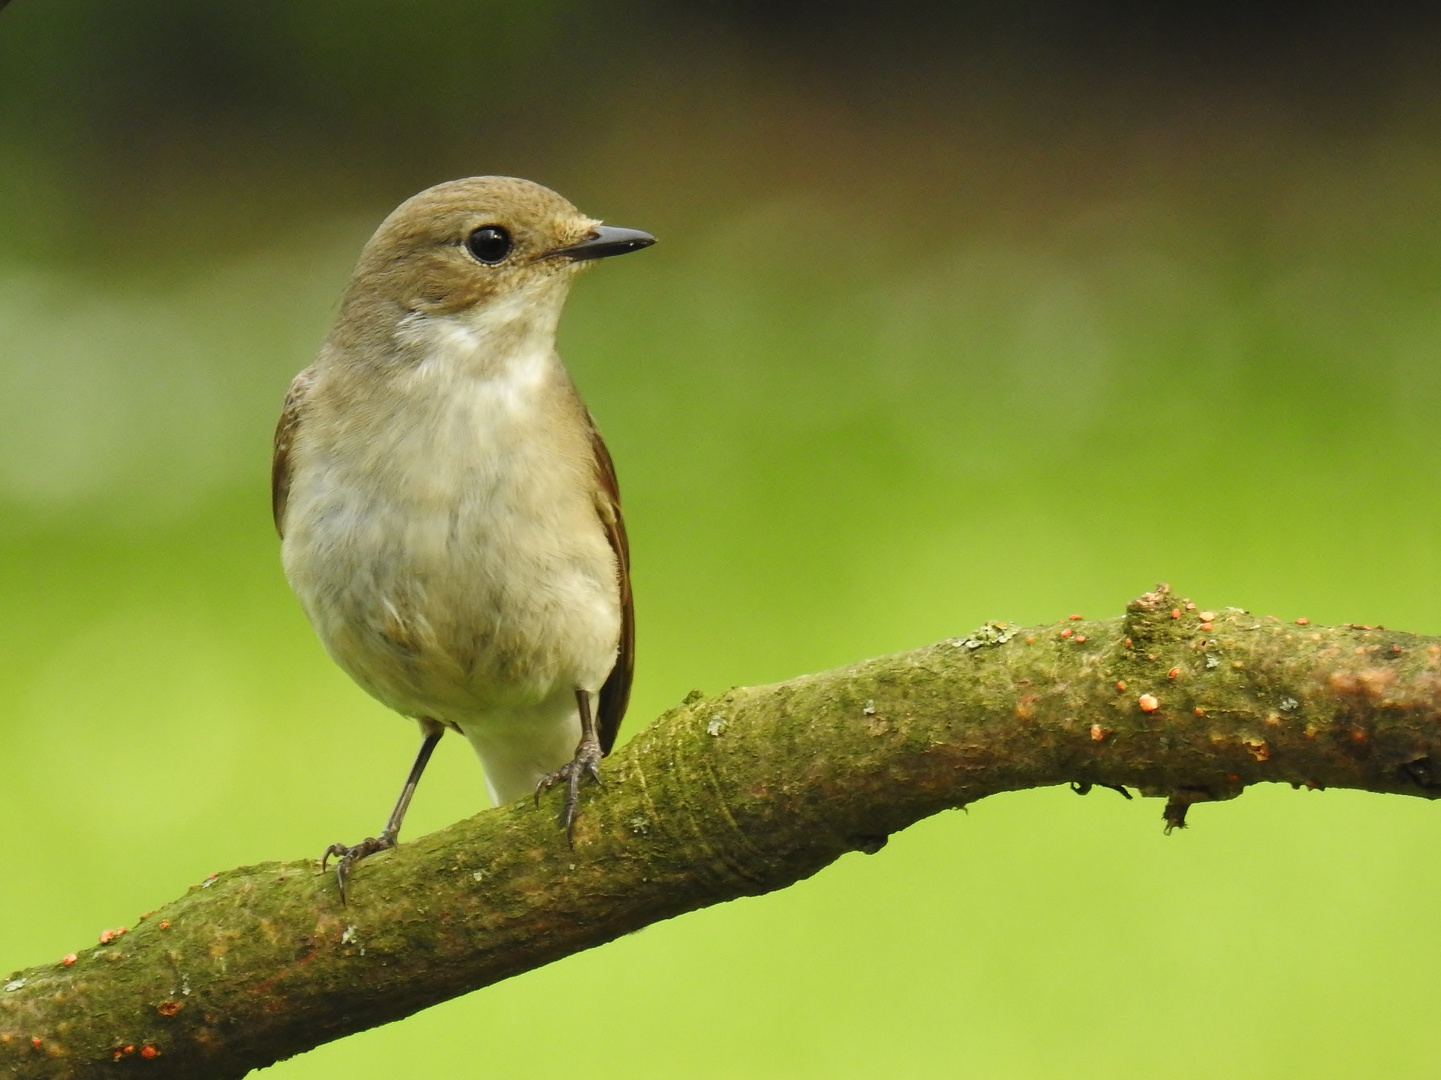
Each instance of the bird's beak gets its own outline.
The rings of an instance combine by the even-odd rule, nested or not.
[[[655,237],[643,231],[597,224],[586,238],[576,243],[544,253],[540,258],[563,257],[575,261],[592,260],[636,251],[655,244]]]

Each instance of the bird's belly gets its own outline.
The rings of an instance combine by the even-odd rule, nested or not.
[[[617,567],[593,505],[569,484],[529,469],[508,476],[461,470],[454,483],[378,489],[371,478],[357,485],[333,475],[298,495],[284,545],[285,571],[328,652],[366,691],[402,714],[456,723],[530,707],[578,688],[597,691],[615,663],[620,625]]]

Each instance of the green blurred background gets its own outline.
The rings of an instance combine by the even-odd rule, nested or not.
[[[1026,622],[1120,613],[1125,600],[1163,579],[1202,604],[1441,632],[1441,26],[1420,5],[1064,3],[851,4],[313,0],[17,0],[0,15],[0,814],[0,971],[51,960],[233,864],[306,856],[379,827],[415,746],[415,730],[366,698],[324,656],[282,580],[268,509],[269,437],[287,382],[318,347],[357,249],[390,207],[431,182],[481,172],[521,174],[557,188],[589,213],[659,234],[659,247],[586,276],[570,301],[560,344],[618,459],[633,544],[641,647],[629,735],[691,688],[760,683],[928,642],[997,618]],[[1441,817],[1420,799],[1256,789],[1163,839],[1158,804],[1055,790],[1000,797],[926,822],[783,893],[700,912],[275,1067],[276,1077],[511,1076],[561,1069],[594,1077],[1132,1076],[1435,1076],[1440,1068]],[[477,811],[485,795],[469,748],[446,741],[407,822],[413,836]]]

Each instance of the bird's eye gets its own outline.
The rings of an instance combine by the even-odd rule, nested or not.
[[[512,236],[504,227],[497,225],[487,225],[474,230],[466,240],[467,249],[481,263],[492,265],[498,264],[503,261],[511,251],[513,244]]]

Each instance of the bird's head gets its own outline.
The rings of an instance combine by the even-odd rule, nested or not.
[[[342,303],[341,322],[368,337],[429,317],[456,316],[497,329],[515,323],[554,323],[576,270],[596,259],[641,249],[655,242],[646,232],[603,225],[579,212],[570,202],[548,188],[519,178],[487,176],[446,182],[414,195],[389,215],[365,246]]]

